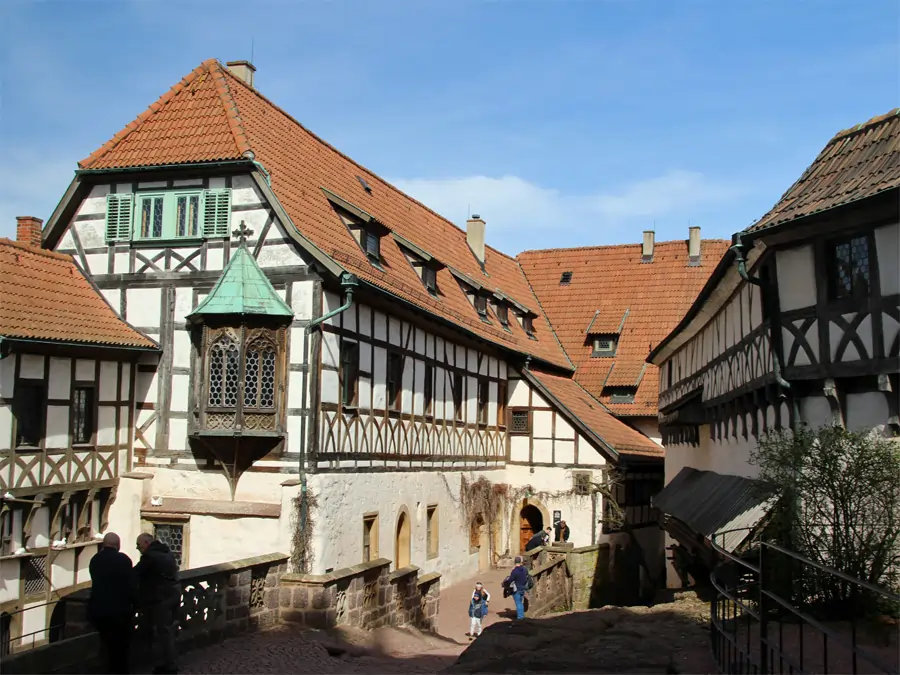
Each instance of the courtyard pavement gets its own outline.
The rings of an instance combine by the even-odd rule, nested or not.
[[[476,581],[481,581],[491,595],[489,614],[484,621],[485,626],[514,617],[513,598],[503,598],[501,583],[510,570],[500,569],[483,573],[442,590],[436,637],[416,632],[385,628],[369,633],[352,629],[337,629],[330,632],[305,630],[295,626],[283,624],[269,630],[228,640],[219,644],[187,653],[179,659],[179,671],[186,674],[267,673],[341,673],[377,674],[384,673],[437,673],[453,664],[470,642],[465,634],[469,629],[468,603]]]

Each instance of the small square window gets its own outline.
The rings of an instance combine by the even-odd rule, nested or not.
[[[573,474],[573,490],[576,495],[589,495],[591,490],[591,474],[586,472],[577,472]]]
[[[185,552],[184,545],[184,525],[179,523],[156,523],[154,526],[154,537],[160,542],[166,545],[174,555],[177,564],[181,569]]]
[[[47,572],[47,555],[35,556],[23,559],[21,575],[24,581],[24,594],[27,596],[45,594],[48,585]]]
[[[636,387],[618,387],[608,391],[610,398],[609,402],[611,403],[630,404],[635,402]]]
[[[560,285],[567,285],[571,283],[573,273],[570,271],[566,271],[562,273],[560,280]]]
[[[592,344],[592,356],[614,356],[616,352],[617,342],[617,338],[613,336],[608,336],[606,337],[594,338]]]
[[[513,410],[511,413],[510,433],[530,433],[530,415],[528,410]]]

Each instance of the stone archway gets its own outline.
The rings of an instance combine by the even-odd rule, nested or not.
[[[411,564],[411,524],[409,515],[404,509],[399,512],[395,534],[395,555],[394,560],[396,569],[407,567]]]
[[[536,533],[543,529],[551,522],[547,509],[539,502],[526,497],[518,506],[513,515],[514,524],[513,531],[515,551],[522,554],[529,539]]]

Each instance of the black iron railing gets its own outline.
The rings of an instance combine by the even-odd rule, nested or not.
[[[900,595],[820,564],[773,543],[761,542],[751,554],[739,556],[725,550],[720,543],[725,533],[718,533],[713,540],[713,546],[722,560],[710,575],[713,591],[710,617],[711,649],[720,671],[728,673],[900,673],[897,641],[900,629],[895,619],[900,606]],[[821,591],[825,585],[831,589],[827,595]],[[840,602],[833,602],[836,594]]]

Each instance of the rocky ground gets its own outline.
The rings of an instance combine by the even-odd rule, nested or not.
[[[559,614],[512,623],[503,622],[492,625],[472,644],[446,672],[451,673],[541,673],[560,672],[585,673],[718,673],[710,655],[707,628],[709,604],[698,599],[694,593],[683,593],[673,602],[647,607],[612,607]]]
[[[706,625],[708,606],[692,593],[684,593],[674,602],[649,607],[609,608],[559,614],[512,623],[499,616],[475,642],[425,634],[413,629],[384,628],[371,632],[348,628],[314,632],[286,625],[183,655],[180,665],[181,673],[361,673],[538,673],[561,672],[592,673],[716,673],[709,654]]]

